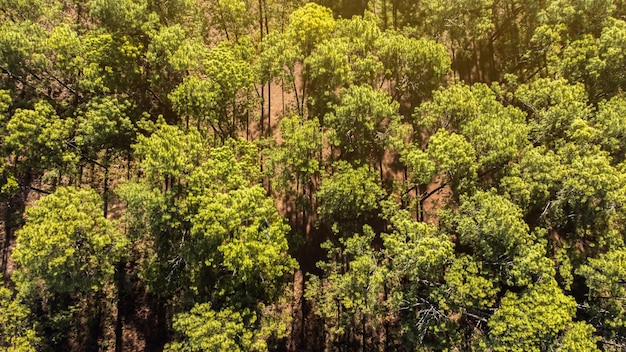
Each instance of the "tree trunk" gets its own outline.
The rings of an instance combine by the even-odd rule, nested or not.
[[[105,167],[104,181],[103,202],[103,207],[104,217],[107,218],[108,214],[108,191],[109,193],[108,184],[109,172],[108,161]]]
[[[123,321],[125,314],[125,261],[121,261],[116,264],[116,273],[115,271],[117,290],[117,311],[115,331],[115,352],[123,352]]]

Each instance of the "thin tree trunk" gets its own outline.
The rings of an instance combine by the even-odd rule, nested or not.
[[[305,288],[305,279],[306,277],[303,271],[302,275],[301,286],[301,295],[300,300],[301,304],[302,318],[300,335],[301,335],[300,345],[299,346],[301,351],[304,348],[301,348],[307,345],[306,340],[306,300],[304,296]]]
[[[389,341],[389,322],[386,316],[384,319],[383,325],[384,333],[384,351],[388,351],[390,350]],[[385,282],[383,286],[384,291],[384,295],[383,302],[386,302],[388,299],[388,292],[387,283]]]
[[[363,316],[361,320],[361,324],[362,332],[361,341],[362,349],[361,347],[362,352],[365,352],[366,350],[366,316],[364,313]]]
[[[115,331],[115,352],[123,352],[123,320],[125,313],[125,289],[124,285],[125,281],[125,261],[121,261],[116,264],[116,270],[115,277],[116,275],[117,295],[117,313]]]
[[[267,92],[267,126],[268,136],[271,137],[271,133],[272,129],[271,124],[271,83],[272,82],[268,83]]]
[[[265,105],[265,85],[264,82],[261,86],[261,105],[260,128],[260,134],[259,139],[263,138],[264,134],[264,127]],[[263,11],[262,0],[259,0],[258,4],[259,8],[259,22],[260,40],[262,41],[264,36],[263,21]]]
[[[296,82],[295,81],[295,75],[293,75],[293,85],[296,103],[299,115],[303,117],[304,117],[304,114],[300,107],[300,103],[298,91]]]
[[[94,297],[89,297],[94,300],[93,304],[91,305],[95,311],[95,312],[87,308],[87,312],[91,313],[94,315],[88,318],[88,334],[86,344],[88,347],[88,351],[97,351],[98,342],[101,338],[103,334],[103,317],[104,313],[102,307],[104,303],[103,293],[97,292]],[[90,298],[84,297],[88,300]]]
[[[383,165],[384,151],[383,154],[380,158],[379,160],[379,164],[380,176],[381,181],[381,185],[384,189],[384,180]]]
[[[285,113],[285,95],[284,80],[285,79],[281,78],[281,87],[282,105],[282,115],[286,114]]]
[[[108,160],[106,167],[105,165],[104,184],[103,200],[103,204],[104,210],[103,208],[104,213],[104,217],[107,218],[108,212],[108,191],[109,193],[108,184],[109,173]]]

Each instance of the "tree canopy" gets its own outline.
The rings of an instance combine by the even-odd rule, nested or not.
[[[0,350],[49,351],[135,350],[348,351],[618,351],[626,350],[626,93],[626,2],[619,0],[330,1],[280,0],[96,0],[82,1],[4,0],[0,2],[0,263]]]

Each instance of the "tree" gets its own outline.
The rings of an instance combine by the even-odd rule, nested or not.
[[[500,290],[497,280],[490,271],[485,268],[488,264],[471,257],[472,256],[462,254],[456,258],[445,274],[445,285],[448,296],[443,298],[445,303],[451,310],[462,314],[467,313],[475,314],[495,306],[495,299]]]
[[[626,108],[626,100],[620,96],[616,96],[607,101],[600,102],[597,113],[591,119],[593,125],[599,132],[600,139],[598,142],[604,149],[611,153],[611,156],[618,161],[624,160],[623,153],[626,149],[624,142],[624,135],[626,132],[622,121]]]
[[[604,338],[622,345],[624,342],[624,334],[626,326],[626,312],[622,298],[626,293],[626,289],[622,282],[626,274],[624,263],[626,259],[626,251],[622,248],[615,248],[595,258],[589,258],[588,261],[579,268],[576,273],[584,277],[588,292],[586,305],[589,313],[592,317],[590,320],[597,324],[596,326]]]
[[[448,235],[430,224],[414,221],[407,210],[393,209],[398,205],[385,209],[384,213],[390,224],[390,232],[381,236],[384,244],[383,255],[388,272],[385,287],[385,297],[388,302],[389,338],[397,337],[407,349],[414,349],[421,345],[439,349],[452,345],[449,333],[454,329],[447,329],[449,322],[445,314],[445,308],[438,296],[438,290],[444,279],[446,268],[454,258],[454,244],[449,239]]]
[[[255,307],[257,301],[271,303],[282,294],[283,278],[295,268],[296,264],[287,252],[288,248],[287,237],[289,227],[280,216],[272,199],[267,197],[264,189],[258,185],[249,185],[246,174],[242,172],[242,176],[238,183],[229,184],[232,175],[227,175],[228,179],[223,179],[217,171],[236,162],[234,155],[224,148],[214,150],[211,154],[212,160],[202,165],[191,174],[189,199],[191,228],[189,243],[183,243],[184,247],[180,254],[192,276],[192,288],[201,290],[202,295],[215,295],[206,287],[205,278],[211,278],[210,285],[222,292],[216,295],[235,307]],[[226,276],[230,277],[228,282],[219,282]],[[217,183],[217,188],[210,187],[210,183]],[[210,253],[210,258],[204,258]]]
[[[251,91],[254,80],[254,75],[251,65],[241,56],[242,52],[234,45],[228,42],[222,42],[217,47],[210,51],[202,61],[204,70],[198,75],[187,76],[168,96],[177,112],[186,118],[185,125],[189,127],[190,120],[195,123],[196,128],[202,132],[206,126],[211,128],[213,133],[223,143],[227,137],[234,137],[238,128],[246,123],[248,118],[247,112],[252,100]]]
[[[450,57],[445,47],[433,40],[426,37],[417,39],[392,31],[384,31],[375,44],[384,69],[383,76],[389,84],[390,89],[389,93],[394,100],[401,102],[407,101],[414,107],[425,99],[430,97],[433,90],[442,85],[445,76],[450,73]]]
[[[165,346],[165,351],[182,351],[186,352],[207,351],[267,351],[266,342],[253,330],[248,327],[256,323],[256,316],[247,317],[251,312],[235,312],[228,309],[217,311],[212,310],[209,303],[195,305],[189,313],[181,313],[175,316],[173,323],[174,330],[185,337],[182,342],[174,342]]]
[[[208,2],[209,10],[212,15],[211,17],[212,27],[223,29],[226,40],[237,41],[248,33],[250,33],[250,27],[253,21],[250,2],[238,0],[220,0]]]
[[[547,281],[539,283],[521,294],[507,293],[503,298],[500,307],[489,320],[490,335],[490,344],[494,351],[539,351],[548,350],[558,345],[559,335],[571,325],[576,308],[576,303],[574,299],[564,294],[553,279],[547,279]]]
[[[282,189],[286,189],[289,184],[295,184],[296,191],[301,190],[305,193],[307,187],[311,185],[311,177],[319,173],[321,166],[320,156],[322,147],[322,138],[320,125],[317,119],[311,119],[304,121],[301,116],[294,115],[292,116],[284,116],[280,122],[280,135],[282,139],[282,143],[276,148],[270,148],[266,153],[273,170],[276,170],[280,181],[276,184]]]
[[[13,252],[13,258],[19,267],[13,278],[20,292],[28,292],[35,293],[39,290],[49,290],[54,293],[68,293],[75,294],[96,292],[112,282],[114,271],[114,265],[123,255],[127,241],[115,224],[102,216],[102,200],[93,190],[70,187],[60,187],[54,193],[39,200],[34,207],[28,208],[26,225],[17,232],[17,246]]]
[[[271,34],[264,39],[265,44],[259,62],[259,69],[264,84],[280,78],[293,87],[296,103],[296,109],[299,116],[306,116],[305,111],[308,95],[310,73],[304,67],[299,75],[298,72],[304,63],[305,58],[309,57],[316,47],[331,37],[336,25],[331,10],[314,3],[309,3],[294,11],[289,17],[289,24],[282,33]],[[300,75],[300,84],[295,80]]]
[[[380,57],[379,41],[384,33],[370,18],[356,16],[349,19],[343,19],[338,21],[334,36],[346,43],[349,51],[349,63],[351,70],[351,84],[359,85],[368,84],[375,88],[381,84],[381,77],[384,70]]]
[[[313,311],[323,319],[325,330],[329,332],[325,342],[326,348],[340,348],[344,346],[359,346],[363,350],[376,348],[376,342],[369,340],[380,334],[387,314],[387,302],[380,297],[384,295],[387,270],[381,263],[381,253],[371,247],[376,233],[368,226],[364,226],[362,234],[340,237],[338,246],[328,241],[321,246],[328,251],[328,262],[318,262],[317,266],[322,270],[323,274],[319,276],[312,276],[306,287],[305,296],[309,301],[314,302]]]
[[[296,10],[290,15],[289,24],[285,31],[286,35],[295,43],[300,50],[301,54],[305,57],[309,56],[316,46],[320,43],[329,38],[335,27],[336,23],[331,10],[327,8],[311,2]]]
[[[402,137],[400,133],[400,117],[398,113],[398,104],[391,101],[390,97],[384,92],[375,90],[366,84],[361,86],[351,86],[341,91],[341,101],[332,108],[331,112],[324,117],[324,124],[332,129],[327,133],[331,145],[340,149],[340,158],[356,163],[381,165],[380,171],[382,175],[382,160],[386,150],[400,144]]]
[[[447,212],[443,214],[442,223],[449,232],[457,234],[459,246],[468,247],[468,252],[478,260],[487,263],[497,269],[496,273],[502,281],[509,285],[526,286],[553,276],[554,274],[553,264],[546,256],[546,244],[542,237],[543,231],[530,232],[528,226],[523,220],[521,210],[507,199],[492,192],[480,191],[471,196],[462,196],[460,205],[456,213]]]
[[[508,174],[501,179],[501,189],[508,194],[511,200],[523,210],[527,214],[531,214],[535,216],[534,222],[538,222],[538,218],[554,198],[566,171],[559,158],[555,153],[544,146],[537,147],[529,147],[522,151],[518,162],[512,165],[506,170]]]
[[[183,132],[178,127],[167,125],[162,120],[150,137],[139,135],[137,143],[133,147],[135,151],[135,155],[141,159],[145,174],[149,182],[154,186],[160,185],[161,182],[171,182],[166,187],[171,187],[171,183],[174,179],[178,179],[189,172],[202,161],[206,154],[203,151],[205,147],[204,142],[197,130],[192,129],[187,133]]]
[[[99,0],[81,1],[1,0],[0,23],[0,223],[4,227],[2,264],[7,290],[0,289],[0,349],[61,350],[111,347],[115,311],[116,351],[128,346],[120,340],[130,319],[147,349],[192,350],[293,350],[301,348],[407,350],[617,350],[625,347],[623,290],[626,207],[625,77],[626,0],[301,1],[297,0]],[[104,179],[103,200],[83,186]],[[283,112],[275,113],[282,87]],[[323,258],[315,270],[308,265]],[[106,220],[121,215],[124,222]]]
[[[472,86],[468,86],[462,83],[458,83],[446,88],[434,92],[433,100],[425,103],[415,110],[414,121],[416,133],[423,131],[436,131],[442,127],[452,132],[464,135],[477,154],[478,170],[486,170],[500,167],[517,156],[522,148],[527,145],[528,129],[523,112],[513,107],[501,105],[495,91],[483,84],[476,84]]]
[[[299,212],[302,212],[301,222],[304,227],[307,215],[313,212],[313,206],[312,197],[315,191],[314,183],[319,179],[321,169],[322,141],[321,128],[317,119],[313,118],[303,121],[302,117],[295,115],[291,116],[283,116],[280,122],[280,135],[282,139],[282,143],[276,146],[271,145],[262,151],[267,157],[267,172],[274,176],[272,186],[278,191],[286,196],[289,201],[293,201],[295,205],[296,223],[298,223]]]
[[[587,323],[580,321],[572,324],[568,327],[558,345],[557,352],[572,352],[576,351],[593,352],[599,352],[597,344],[599,337],[594,335],[595,330],[594,327]]]
[[[33,77],[40,72],[41,67],[45,65],[46,58],[40,51],[45,38],[45,31],[39,23],[34,22],[27,20],[22,21],[3,21],[0,32],[0,67],[2,67],[3,80],[2,78],[2,89],[19,90],[32,97],[37,95],[37,86],[30,83],[37,79]]]
[[[528,84],[520,85],[515,92],[515,98],[521,103],[521,107],[529,112],[528,123],[530,130],[530,138],[532,142],[552,147],[558,145],[563,140],[568,140],[573,127],[578,123],[588,121],[592,110],[588,105],[584,86],[579,84],[573,85],[562,79],[553,80],[545,78],[536,80]]]
[[[463,136],[441,129],[431,136],[426,151],[430,159],[434,161],[436,166],[436,174],[441,176],[441,184],[440,188],[448,184],[456,191],[460,193],[469,192],[473,186],[477,176],[477,171],[476,154],[474,148]]]
[[[150,37],[150,41],[146,49],[145,57],[146,67],[148,71],[147,77],[153,98],[163,104],[170,105],[167,96],[189,76],[185,73],[194,74],[202,71],[202,61],[209,50],[200,38],[194,34],[189,26],[177,23],[169,26],[162,26],[147,33]],[[170,114],[163,114],[169,117]]]
[[[129,150],[131,145],[135,139],[136,128],[128,113],[131,108],[130,102],[107,97],[102,99],[95,99],[86,104],[85,109],[77,118],[77,130],[74,140],[79,148],[83,151],[84,155],[96,159],[99,152],[103,150]]]
[[[146,173],[146,178],[127,183],[120,188],[119,193],[128,204],[127,219],[131,234],[141,250],[141,272],[151,291],[157,295],[165,307],[166,302],[176,302],[176,312],[186,312],[198,303],[198,313],[192,312],[190,316],[216,313],[220,317],[227,312],[240,312],[247,329],[258,332],[267,328],[267,324],[282,324],[283,315],[277,321],[260,319],[261,324],[253,324],[251,319],[279,310],[276,304],[284,293],[286,278],[298,265],[289,255],[287,237],[290,228],[279,214],[273,201],[259,184],[261,177],[256,146],[247,141],[227,139],[222,147],[206,148],[198,132],[192,129],[186,133],[174,126],[162,125],[149,137],[140,137],[135,147],[136,155],[142,156],[140,164]],[[282,330],[266,335],[280,339],[286,333]],[[179,330],[183,335],[194,327],[181,325]],[[183,346],[194,346],[193,337],[189,343]],[[210,302],[210,310],[201,307]]]
[[[495,67],[489,67],[493,60],[488,50],[492,36],[497,15],[495,11],[495,2],[490,0],[478,1],[465,1],[453,3],[424,1],[417,4],[405,4],[401,1],[390,0],[394,25],[406,26],[421,36],[440,37],[447,42],[452,55],[452,64],[454,71],[458,73],[460,78],[468,82],[479,80],[485,82],[497,80],[495,76]]]
[[[318,117],[323,121],[324,114],[330,109],[329,105],[337,102],[338,98],[336,92],[343,87],[349,86],[355,80],[351,61],[355,60],[355,56],[351,51],[349,39],[344,37],[333,37],[321,43],[320,43],[310,55],[304,59],[304,66],[303,70],[309,80],[308,82],[304,82],[308,90],[307,104],[309,114]]]
[[[545,209],[544,219],[551,228],[558,229],[562,239],[568,242],[571,246],[582,245],[588,253],[577,253],[583,256],[579,258],[575,251],[569,252],[579,265],[584,257],[593,253],[598,253],[622,244],[624,240],[618,235],[622,230],[621,211],[619,207],[624,201],[623,193],[624,181],[618,170],[611,165],[611,158],[596,146],[581,148],[572,143],[568,143],[558,150],[558,155],[567,172],[559,184],[554,199]]]
[[[47,169],[61,169],[76,162],[76,155],[66,150],[65,144],[69,137],[73,121],[61,119],[50,104],[39,100],[32,109],[17,109],[5,126],[7,134],[4,138],[4,146],[8,154],[18,167],[17,160],[21,161],[19,165],[23,172],[29,173],[31,172],[40,173]]]
[[[575,1],[571,2],[561,1],[556,1],[547,5],[540,14],[541,22],[548,25],[552,25],[563,24],[567,29],[567,33],[571,39],[589,33],[597,36],[605,25],[607,20],[611,15],[615,9],[612,0],[598,0],[596,1]]]
[[[379,207],[379,202],[385,194],[375,173],[370,166],[361,166],[356,168],[341,160],[334,164],[335,173],[323,175],[320,187],[316,194],[318,202],[318,214],[321,220],[328,224],[336,224],[348,231],[353,231],[365,224],[367,219],[371,218]]]
[[[0,287],[0,351],[9,351],[32,352],[37,351],[40,346],[40,339],[37,335],[33,321],[32,314],[26,305],[21,302],[21,297],[17,296],[10,290],[4,287]]]
[[[44,340],[42,344],[51,348],[67,348],[68,338],[75,334],[79,336],[85,332],[86,344],[97,344],[102,335],[104,318],[107,313],[107,303],[106,294],[113,290],[116,265],[124,255],[128,242],[115,223],[103,217],[103,204],[97,193],[90,189],[81,189],[73,187],[59,187],[54,193],[44,197],[26,211],[27,219],[25,224],[17,233],[17,244],[11,256],[18,266],[12,276],[19,294],[18,299],[24,299],[33,312],[37,312],[37,320],[42,326]],[[73,315],[76,310],[86,319],[82,322]]]

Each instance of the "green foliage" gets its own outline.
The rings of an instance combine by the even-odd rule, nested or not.
[[[47,38],[46,44],[50,51],[51,57],[55,58],[54,64],[59,70],[64,71],[65,75],[72,76],[76,76],[81,72],[83,63],[81,55],[83,48],[83,43],[80,36],[72,26],[65,24],[61,24],[54,27]]]
[[[521,149],[527,145],[528,131],[524,114],[518,109],[508,106],[504,106],[497,100],[497,96],[490,88],[483,84],[477,84],[470,86],[458,83],[445,89],[434,92],[433,100],[422,104],[415,112],[414,117],[417,121],[418,131],[423,127],[430,131],[434,131],[444,127],[454,133],[458,133],[465,136],[476,152],[479,169],[502,165],[517,156]]]
[[[519,86],[515,93],[515,97],[522,103],[525,108],[530,110],[528,125],[530,129],[530,137],[533,142],[549,146],[556,146],[563,139],[567,140],[573,126],[579,121],[587,121],[591,112],[588,103],[583,85],[569,85],[566,80],[539,79],[529,84]]]
[[[200,74],[187,76],[168,96],[172,103],[175,110],[186,119],[186,125],[189,126],[190,119],[194,122],[199,130],[203,130],[207,124],[222,141],[227,137],[234,137],[237,128],[245,122],[247,117],[246,112],[251,100],[251,90],[254,79],[254,75],[251,65],[237,52],[237,48],[227,42],[223,42],[206,54],[202,61],[202,69]]]
[[[455,214],[447,212],[443,214],[443,222],[445,227],[449,227],[451,232],[457,234],[460,245],[471,248],[470,253],[478,259],[487,263],[497,264],[500,268],[500,279],[511,285],[525,286],[554,276],[553,264],[546,256],[545,243],[541,240],[543,232],[530,233],[528,226],[524,221],[521,210],[507,199],[492,192],[479,191],[470,197],[461,197],[461,204]]]
[[[385,248],[384,253],[391,261],[392,275],[402,275],[396,278],[400,283],[405,277],[413,282],[428,281],[435,282],[441,279],[447,265],[453,256],[454,245],[445,234],[439,233],[434,226],[412,220],[409,213],[404,210],[399,210],[390,219],[392,232],[383,236],[383,241]]]
[[[4,287],[0,287],[0,351],[33,352],[38,350],[40,340],[33,326],[31,313],[27,307],[21,302],[19,297],[15,297],[10,290]]]
[[[523,209],[531,209],[537,211],[543,211],[550,204],[550,200],[555,196],[561,181],[565,175],[565,170],[558,157],[552,150],[548,150],[544,147],[537,147],[535,148],[528,148],[522,152],[518,163],[513,165],[509,169],[509,175],[502,178],[501,186],[509,195],[514,202]]]
[[[175,316],[173,322],[173,329],[185,338],[180,342],[175,342],[165,346],[165,351],[183,351],[187,352],[208,351],[266,351],[267,347],[265,341],[247,327],[256,323],[256,316],[247,312],[240,313],[229,310],[214,311],[209,303],[195,305],[189,313],[182,313]]]
[[[307,189],[312,186],[312,177],[320,172],[322,147],[322,139],[321,128],[317,119],[310,119],[305,121],[298,115],[282,117],[280,124],[280,135],[283,141],[280,145],[270,147],[264,151],[268,159],[268,169],[276,178],[274,185],[278,190],[286,194],[299,196],[296,194],[302,191],[302,196],[297,204],[305,201]]]
[[[586,352],[599,352],[600,350],[597,346],[598,337],[593,335],[595,331],[594,327],[584,322],[575,322],[568,327],[563,336],[556,351],[559,352],[573,352],[577,351]]]
[[[304,56],[308,56],[316,45],[329,38],[336,25],[333,15],[330,9],[321,6],[314,3],[309,3],[304,6],[294,11],[289,18],[289,24],[285,32],[288,37],[298,46]]]
[[[149,180],[154,183],[161,181],[163,177],[177,178],[189,173],[193,167],[197,165],[201,160],[203,156],[203,142],[201,137],[197,130],[192,130],[187,134],[176,127],[167,125],[162,122],[154,133],[149,137],[139,135],[137,144],[133,146],[136,154],[142,161],[142,166]]]
[[[407,99],[414,104],[422,99],[431,96],[431,92],[441,85],[444,76],[450,73],[450,58],[445,47],[433,40],[428,38],[415,39],[390,31],[385,31],[376,44],[379,49],[379,56],[384,68],[383,77],[396,84],[392,95],[396,100]]]
[[[591,0],[569,1],[560,0],[549,3],[539,15],[542,23],[553,25],[558,24],[562,24],[566,26],[568,35],[576,37],[584,33],[598,34],[600,29],[605,25],[606,21],[615,9],[612,0]]]
[[[277,212],[273,200],[266,197],[264,190],[260,186],[244,187],[240,184],[236,189],[217,192],[207,189],[193,195],[191,206],[198,212],[190,215],[191,229],[190,243],[186,243],[181,255],[192,274],[193,289],[205,289],[200,285],[202,276],[206,275],[206,271],[230,273],[229,282],[220,284],[218,294],[234,304],[247,303],[245,299],[261,299],[267,296],[272,297],[280,293],[278,285],[283,277],[296,267],[295,263],[287,254],[288,247],[286,238],[289,228]],[[247,295],[255,294],[250,297],[239,297],[242,293],[237,288],[251,286]],[[195,174],[199,179],[207,176]],[[208,177],[207,181],[217,181]],[[205,253],[213,253],[208,258]]]
[[[437,165],[430,159],[428,154],[414,146],[410,146],[402,150],[400,159],[407,167],[410,173],[409,180],[415,184],[426,184],[430,182],[436,170]]]
[[[169,93],[183,81],[185,71],[197,72],[201,70],[202,60],[205,56],[208,50],[204,45],[200,39],[188,33],[191,29],[178,23],[173,25],[160,27],[158,31],[150,33],[151,39],[146,52],[146,62],[152,70],[148,78],[151,89],[161,96],[165,96]]]
[[[321,219],[329,223],[336,222],[342,226],[347,225],[355,221],[360,221],[369,216],[378,208],[378,204],[386,192],[380,186],[376,171],[368,166],[361,166],[357,168],[350,166],[347,162],[340,161],[333,166],[337,170],[329,175],[325,175],[316,196],[319,202],[318,213]]]
[[[416,104],[422,99],[430,96],[430,91],[443,84],[443,77],[450,72],[450,60],[445,48],[433,40],[425,38],[418,39],[410,38],[396,32],[381,31],[372,20],[358,17],[335,21],[325,8],[313,4],[309,4],[291,14],[289,26],[280,34],[272,33],[265,39],[258,67],[264,83],[280,78],[285,80],[295,90],[298,112],[303,115],[306,102],[310,113],[320,118],[328,111],[327,104],[335,105],[339,98],[336,93],[342,88],[349,88],[353,85],[368,85],[374,88],[382,88],[384,83],[388,83],[389,93],[393,100],[400,102],[407,100],[412,104]],[[297,70],[302,66],[301,84],[296,84]]]
[[[300,0],[168,0],[93,0],[88,2],[0,0],[0,194],[6,243],[1,268],[18,290],[0,289],[0,350],[87,349],[96,338],[100,349],[110,349],[114,295],[121,299],[120,322],[128,325],[127,303],[152,312],[169,350],[249,350],[298,349],[556,351],[620,350],[624,345],[624,234],[626,222],[625,91],[626,3],[622,0],[316,1],[333,9]],[[117,187],[124,173],[129,179],[116,189],[119,198],[104,194],[111,216],[123,216],[125,226],[101,217],[103,203],[92,190],[64,186]],[[291,253],[303,262],[305,296],[288,303],[290,276],[298,266]],[[319,259],[316,244],[325,239],[327,256],[313,276],[308,264]],[[38,192],[55,192],[29,207],[21,230],[23,210]],[[288,248],[288,238],[301,234],[307,248]]]
[[[437,174],[442,175],[442,182],[449,182],[454,189],[465,191],[471,186],[477,176],[477,168],[475,151],[471,144],[463,136],[441,129],[430,137],[426,152],[430,158],[435,162]]]
[[[137,39],[126,35],[117,35],[104,31],[91,31],[82,37],[82,45],[76,64],[81,69],[77,85],[79,89],[93,96],[100,96],[111,93],[122,92],[141,81],[141,66],[138,62],[145,46]]]
[[[483,267],[483,263],[477,261],[470,256],[464,255],[460,255],[453,263],[446,272],[445,277],[446,287],[449,287],[448,296],[445,298],[451,308],[456,308],[460,310],[478,310],[493,307],[495,303],[496,294],[500,291],[493,277],[485,275],[486,271]]]
[[[360,335],[364,339],[382,326],[387,312],[386,303],[379,298],[384,294],[387,271],[385,267],[381,265],[380,253],[372,250],[371,245],[376,233],[367,225],[363,230],[363,234],[354,234],[353,236],[340,238],[340,247],[328,242],[322,245],[328,252],[329,263],[318,262],[318,267],[323,270],[323,275],[311,277],[306,288],[305,297],[314,303],[314,313],[322,318],[326,329],[330,335],[326,343],[338,344],[348,336]],[[349,341],[352,345],[359,343],[355,336],[353,341]],[[366,348],[367,344],[361,347]]]
[[[295,80],[295,64],[300,59],[301,54],[298,47],[294,45],[286,34],[273,31],[262,41],[262,51],[258,61],[257,68],[262,83],[266,83],[281,79],[286,80],[286,83],[293,84]]]
[[[622,96],[616,96],[607,101],[604,101],[599,104],[598,110],[592,119],[593,125],[599,132],[600,139],[598,144],[615,156],[622,160],[620,156],[626,148],[624,143],[626,130],[625,129],[626,124],[622,120],[626,114],[626,102]]]
[[[600,325],[605,331],[609,338],[622,337],[625,330],[626,324],[626,309],[622,298],[626,294],[626,290],[622,281],[626,274],[626,251],[622,248],[618,248],[601,255],[597,258],[589,258],[588,262],[580,267],[576,272],[585,278],[586,284],[589,289],[588,296],[592,314],[600,321]]]
[[[92,100],[86,105],[84,114],[78,117],[78,124],[75,139],[76,143],[81,149],[86,150],[88,154],[93,154],[101,150],[117,148],[122,149],[129,149],[135,137],[135,128],[131,119],[127,116],[127,112],[130,108],[130,103],[127,101],[122,101],[112,98],[105,98]]]
[[[398,314],[396,325],[394,329],[403,342],[406,348],[413,349],[426,344],[441,349],[448,337],[447,331],[440,329],[450,323],[445,315],[446,305],[438,298],[438,288],[444,279],[446,268],[454,258],[454,245],[446,234],[439,231],[435,226],[413,220],[409,212],[405,210],[396,210],[391,213],[389,219],[392,231],[388,234],[381,235],[384,245],[383,253],[387,263],[388,271],[388,281],[386,285],[389,304],[389,319]]]
[[[478,192],[473,196],[462,199],[458,212],[452,220],[455,231],[458,235],[460,244],[471,246],[483,258],[489,261],[497,261],[502,255],[511,258],[515,255],[517,249],[522,245],[526,245],[531,239],[528,226],[522,219],[520,209],[500,196],[490,192]]]
[[[41,170],[74,162],[76,156],[66,150],[65,143],[69,138],[73,121],[60,119],[51,105],[43,101],[35,103],[34,109],[17,109],[6,125],[6,135],[4,139],[4,144],[8,154],[16,158],[24,158],[23,166]]]
[[[341,156],[349,160],[354,159],[366,161],[381,161],[385,150],[399,144],[399,125],[398,104],[390,101],[390,97],[383,92],[374,90],[369,85],[353,86],[341,91],[341,101],[333,107],[333,111],[324,117],[325,125],[332,129],[329,135],[329,141],[332,145],[341,148]]]
[[[466,136],[475,149],[478,157],[479,167],[484,168],[505,164],[517,156],[522,148],[527,145],[528,128],[526,125],[524,115],[521,111],[511,107],[503,107],[500,103],[496,102],[490,91],[486,91],[489,97],[486,102],[483,102],[483,106],[476,119],[469,121],[461,127],[461,133]]]
[[[287,253],[288,246],[286,236],[290,229],[278,213],[275,203],[258,184],[261,175],[257,165],[258,151],[251,143],[240,140],[228,140],[225,146],[206,150],[198,133],[194,130],[185,133],[173,126],[163,125],[148,138],[141,137],[135,147],[137,155],[144,156],[141,165],[146,173],[147,179],[127,183],[118,192],[128,204],[128,220],[136,238],[145,248],[145,259],[142,272],[154,292],[165,297],[186,297],[199,300],[212,297],[233,307],[255,309],[258,302],[272,303],[279,295],[284,284],[283,278],[298,265]],[[165,187],[158,176],[166,176]]]
[[[46,59],[39,50],[45,37],[45,32],[41,25],[28,20],[16,22],[5,20],[0,28],[0,62],[7,72],[20,77],[26,76],[29,68],[40,69],[44,64]],[[15,87],[15,85],[9,85],[2,88]]]
[[[17,246],[13,252],[13,258],[18,266],[18,270],[14,275],[14,279],[21,293],[36,293],[42,290],[49,290],[54,293],[87,293],[101,290],[104,286],[112,282],[114,271],[114,264],[123,256],[127,241],[115,224],[102,216],[102,200],[93,190],[70,187],[60,187],[52,194],[42,198],[32,207],[28,208],[26,225],[17,232]]]
[[[623,187],[623,179],[615,168],[611,166],[611,158],[596,147],[587,151],[579,149],[572,144],[568,144],[558,152],[569,169],[557,194],[555,203],[550,213],[550,220],[552,224],[562,226],[566,224],[573,225],[573,233],[577,236],[591,240],[590,247],[597,246],[603,247],[622,243],[622,239],[613,231],[620,231],[622,225],[611,226],[615,217],[620,215],[616,212],[615,204],[623,204],[624,200],[619,190]]]
[[[285,164],[291,166],[294,174],[300,175],[304,178],[310,176],[319,171],[319,162],[317,157],[321,150],[322,145],[319,122],[314,119],[303,121],[299,116],[295,116],[289,117],[283,117],[281,120],[281,135],[283,139],[282,147],[284,151],[284,158],[288,158]]]
[[[519,295],[512,293],[507,293],[502,300],[500,307],[489,320],[490,336],[490,343],[493,351],[542,351],[551,349],[557,344],[559,335],[572,323],[572,318],[576,309],[576,303],[574,299],[564,294],[554,280],[548,278],[545,282],[541,282]]]
[[[220,0],[209,3],[209,11],[215,15],[211,17],[212,23],[215,28],[219,28],[224,31],[226,38],[230,40],[237,40],[248,32],[252,21],[252,15],[250,7],[250,2],[239,0]]]
[[[0,159],[0,197],[4,197],[16,193],[19,186],[15,177],[14,173],[4,159]],[[10,92],[6,90],[0,90],[0,131],[5,131],[6,126],[9,116],[8,111],[12,103]],[[2,144],[4,144],[4,138],[0,139]]]
[[[349,51],[349,63],[352,74],[352,80],[353,84],[369,84],[373,86],[379,81],[378,78],[383,70],[382,63],[377,53],[380,49],[379,41],[383,32],[374,22],[367,18],[357,17],[352,17],[351,19],[338,21],[335,33],[335,37],[345,42]]]
[[[351,44],[348,38],[342,37],[334,37],[319,44],[310,56],[306,57],[304,61],[306,71],[310,77],[310,86],[313,91],[313,96],[309,97],[309,102],[313,106],[323,109],[325,104],[328,104],[334,97],[333,91],[339,87],[344,87],[352,83],[355,79],[352,69],[351,60],[353,56],[351,52]]]

